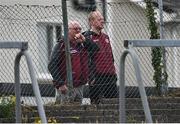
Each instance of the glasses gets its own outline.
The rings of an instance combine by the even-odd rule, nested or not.
[[[82,28],[78,27],[74,28],[68,28],[70,29],[77,30],[75,31],[80,30],[81,32]]]

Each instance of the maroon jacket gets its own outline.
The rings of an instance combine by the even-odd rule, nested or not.
[[[86,83],[87,83],[88,77],[88,57],[86,49],[80,44],[72,44],[71,42],[70,47],[71,58],[72,68],[73,86],[76,87],[77,87]],[[53,82],[56,88],[58,88],[62,85],[66,83],[67,79],[66,72],[66,60],[65,49],[65,45],[63,41],[59,41],[61,42],[58,42],[56,46],[55,46],[51,55],[51,59],[48,65],[48,68],[53,78]]]
[[[93,32],[90,36],[93,42],[97,44],[99,48],[99,51],[97,52],[93,55],[93,59],[92,60],[95,66],[95,72],[98,74],[112,75],[116,75],[114,63],[114,60],[111,46],[110,41],[108,35],[107,35],[104,33],[100,33],[99,35]]]
[[[89,79],[89,59],[89,53],[95,53],[99,49],[96,43],[93,43],[90,38],[86,38],[85,42],[82,43],[84,44],[72,44],[71,42],[70,46],[71,60],[72,68],[73,86],[76,87],[77,87],[86,83]],[[53,82],[55,87],[58,88],[64,84],[65,84],[67,80],[66,65],[65,46],[64,41],[61,40],[61,41],[56,44],[52,52],[50,61],[48,65],[48,69],[51,74],[53,78]],[[83,34],[86,35],[86,34],[87,33]]]

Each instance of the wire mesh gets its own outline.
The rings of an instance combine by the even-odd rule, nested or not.
[[[43,97],[44,104],[54,104],[56,92],[52,82],[52,77],[48,69],[48,65],[53,48],[62,37],[63,36],[62,7],[61,5],[46,6],[42,5],[27,5],[17,4],[15,5],[0,5],[0,26],[1,28],[0,41],[27,41],[29,44],[29,51],[31,55],[40,87],[41,94]],[[119,76],[119,65],[120,57],[124,49],[123,45],[123,41],[127,39],[149,39],[150,35],[147,26],[144,2],[118,1],[106,3],[106,18],[105,25],[103,30],[109,37],[114,59],[114,64],[117,76]],[[0,96],[14,94],[14,69],[13,71],[15,57],[18,51],[13,49],[14,50],[0,49]],[[89,4],[79,3],[73,3],[72,1],[68,1],[68,5],[67,9],[69,21],[75,20],[80,22],[83,32],[89,29],[88,20],[88,15],[91,10],[96,8],[98,10],[103,13],[103,2],[96,2],[96,7],[94,3]],[[151,48],[135,48],[136,51],[139,57],[139,62],[144,84],[147,88],[146,91],[149,96],[152,92],[150,88],[155,86],[153,79],[153,69],[151,63]],[[167,60],[168,82],[169,87],[179,87],[179,68],[179,58],[178,54],[179,48],[166,48]],[[21,63],[21,74],[22,100],[24,104],[32,105],[36,105],[35,101],[34,101],[32,89],[27,67],[24,59]],[[125,77],[127,89],[126,93],[127,97],[135,97],[139,96],[139,92],[137,90],[137,84],[132,64],[132,60],[128,57],[126,62],[126,77]],[[164,12],[164,23],[165,21],[164,33],[166,39],[179,39],[179,22],[174,21],[175,13],[168,13]],[[106,82],[105,78],[98,77],[101,83]],[[100,64],[105,65],[104,61],[100,59],[96,61]],[[115,90],[113,97],[117,97],[119,92]],[[116,85],[119,86],[119,77],[117,77]],[[108,92],[110,90],[108,86],[104,92]],[[112,69],[104,68],[106,72]],[[106,56],[108,51],[103,51]],[[157,15],[157,23],[159,19]],[[113,95],[113,92],[109,93]]]

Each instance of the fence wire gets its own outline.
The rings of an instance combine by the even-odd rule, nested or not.
[[[40,87],[41,94],[43,97],[44,104],[54,104],[56,92],[52,84],[52,77],[47,68],[51,53],[53,48],[57,42],[63,35],[62,6],[60,5],[49,6],[37,5],[25,5],[17,4],[15,5],[0,5],[0,41],[27,41],[29,45],[29,52],[32,58]],[[144,2],[116,1],[118,2],[110,2],[106,3],[106,16],[105,26],[103,31],[109,35],[114,57],[114,63],[117,75],[119,75],[119,65],[120,57],[124,49],[123,42],[126,39],[149,39],[150,35],[148,30]],[[18,52],[18,50],[0,49],[0,95],[14,95],[14,63],[15,57]],[[144,85],[145,85],[147,94],[151,95],[153,94],[151,89],[155,86],[153,79],[153,73],[154,71],[151,64],[151,48],[135,48],[136,51],[139,57],[139,61]],[[179,87],[179,61],[180,57],[178,54],[179,48],[166,48],[167,61],[168,81],[169,87]],[[82,27],[82,31],[89,29],[87,16],[88,17],[89,12],[93,9],[94,6],[88,7],[74,4],[69,0],[67,9],[68,15],[68,21],[73,20],[79,21]],[[24,58],[21,62],[21,74],[22,100],[25,104],[32,105],[36,105],[33,95],[31,83],[26,63],[25,63]],[[127,58],[125,78],[127,88],[126,97],[135,97],[139,96],[135,74],[131,59]],[[179,39],[179,23],[174,21],[175,14],[164,12],[164,24],[165,22],[164,33],[166,39]],[[103,13],[103,5],[100,1],[96,3],[96,8]],[[118,92],[116,91],[114,96],[118,96]],[[119,80],[118,76],[117,87]]]

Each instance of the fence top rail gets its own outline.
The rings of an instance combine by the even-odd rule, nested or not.
[[[124,40],[124,46],[125,48],[134,47],[180,47],[180,40],[176,40],[168,39],[170,40],[160,39],[152,39],[150,40]]]
[[[0,49],[16,49],[27,50],[28,48],[28,42],[23,42],[9,41],[0,41]]]

